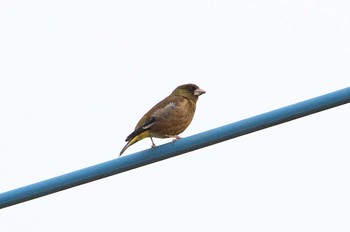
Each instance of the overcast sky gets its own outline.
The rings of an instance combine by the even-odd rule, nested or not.
[[[181,84],[194,83],[207,91],[198,101],[196,114],[191,125],[181,136],[185,137],[294,103],[350,86],[350,2],[338,0],[234,1],[64,1],[1,1],[0,6],[0,193],[9,190],[116,158],[124,144],[125,139],[145,112]],[[0,210],[0,227],[3,232],[80,231],[350,231],[350,158],[349,147],[350,111],[349,104],[336,108],[154,164],[71,189]],[[149,148],[152,144],[148,138],[129,148],[124,155]],[[158,145],[172,140],[154,139]]]

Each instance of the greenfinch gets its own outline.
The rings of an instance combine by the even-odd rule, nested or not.
[[[136,126],[134,131],[125,139],[127,143],[120,152],[119,156],[121,156],[128,147],[145,138],[150,137],[152,143],[152,147],[156,146],[152,138],[169,138],[180,139],[179,134],[183,132],[188,127],[192,120],[195,112],[197,100],[199,96],[206,92],[194,84],[186,84],[177,87],[170,95],[161,101],[148,111],[139,121]]]

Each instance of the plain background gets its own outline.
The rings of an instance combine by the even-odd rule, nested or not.
[[[208,92],[198,100],[196,115],[191,125],[181,136],[187,136],[350,86],[350,2],[338,0],[236,1],[153,1],[1,1],[0,6],[0,108],[0,192],[6,191],[115,158],[125,143],[125,139],[145,112],[180,84],[195,83]],[[36,231],[320,231],[350,231],[350,166],[349,145],[350,113],[349,104],[336,108],[128,172],[28,202],[0,210],[0,227],[3,232]],[[151,147],[150,139],[146,139],[129,148],[125,155]],[[171,141],[156,139],[157,145]]]

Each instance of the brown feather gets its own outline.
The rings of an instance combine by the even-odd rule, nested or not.
[[[202,90],[197,86],[193,84],[188,84],[177,87],[172,93],[149,110],[140,120],[137,124],[134,131],[126,139],[127,143],[120,153],[120,156],[129,146],[146,137],[151,137],[163,138],[176,137],[188,127],[192,120],[195,112],[198,96],[206,92]]]

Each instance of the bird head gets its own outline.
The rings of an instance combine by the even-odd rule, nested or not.
[[[196,102],[197,101],[199,96],[207,92],[203,90],[198,87],[197,85],[193,84],[186,84],[184,85],[178,86],[172,93],[172,95],[176,95],[181,96],[187,98]]]

